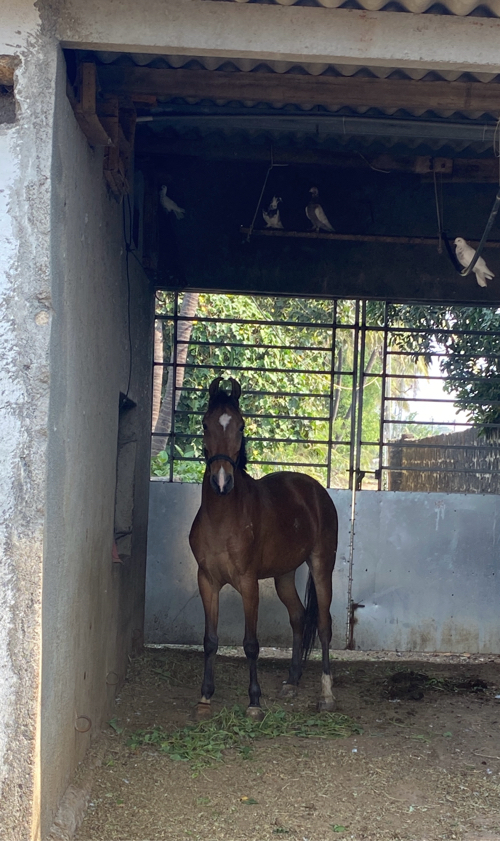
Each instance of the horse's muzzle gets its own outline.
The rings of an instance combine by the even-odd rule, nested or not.
[[[220,495],[226,495],[234,488],[234,478],[232,474],[227,472],[221,467],[217,473],[211,474],[210,479],[210,484],[215,492]]]

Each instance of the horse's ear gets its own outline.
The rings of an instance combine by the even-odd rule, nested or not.
[[[231,397],[236,402],[238,402],[241,394],[241,387],[238,381],[231,377],[229,380],[232,386]]]
[[[210,399],[213,399],[219,390],[219,387],[221,382],[225,378],[221,377],[218,377],[212,381],[209,387],[209,395]]]

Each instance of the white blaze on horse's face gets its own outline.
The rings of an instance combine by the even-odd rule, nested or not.
[[[224,431],[225,432],[228,425],[231,421],[232,420],[232,416],[227,413],[223,413],[219,418],[219,422],[221,425]]]
[[[242,446],[244,425],[243,420],[236,407],[234,408],[229,400],[208,411],[203,418],[204,440],[204,451],[209,471],[209,480],[211,488],[218,494],[226,495],[234,488],[234,477]]]
[[[223,467],[220,467],[220,468],[217,475],[217,482],[220,492],[223,493],[227,477],[226,473]]]

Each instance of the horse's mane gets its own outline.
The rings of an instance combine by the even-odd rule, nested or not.
[[[211,410],[227,406],[232,408],[239,412],[240,410],[238,401],[231,397],[227,392],[220,388],[213,397],[210,397],[208,409]],[[238,459],[238,468],[245,472],[247,467],[246,441],[244,436],[243,436]]]

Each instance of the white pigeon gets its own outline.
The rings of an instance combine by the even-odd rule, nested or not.
[[[464,268],[469,266],[476,252],[463,238],[457,237],[454,241],[457,259]],[[476,277],[477,282],[480,287],[487,287],[487,281],[495,277],[481,256],[476,263],[472,270]]]
[[[283,225],[280,218],[280,214],[278,206],[282,201],[281,197],[274,196],[267,209],[262,210],[263,217],[267,228],[283,229]]]
[[[312,230],[318,232],[321,230],[329,232],[334,232],[334,229],[330,223],[322,207],[318,201],[318,190],[316,187],[312,187],[309,191],[311,195],[310,201],[305,210],[307,218],[312,222]]]
[[[167,196],[167,185],[162,185],[160,192],[160,202],[163,208],[168,212],[173,212],[178,220],[183,219],[185,214],[185,210],[179,207],[176,202]]]

